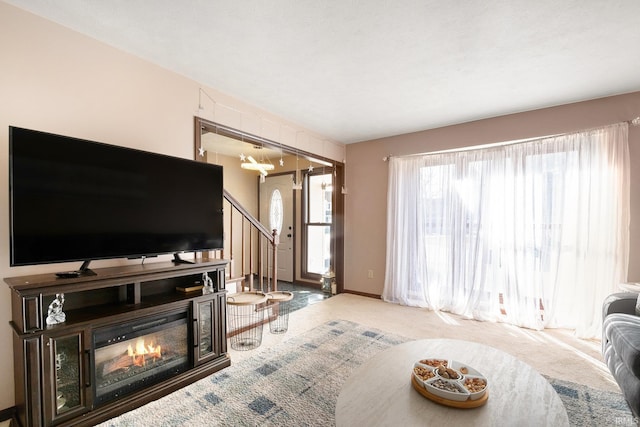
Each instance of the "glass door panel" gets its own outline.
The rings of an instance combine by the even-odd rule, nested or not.
[[[81,405],[81,365],[80,358],[81,350],[79,336],[71,336],[51,340],[54,348],[55,374],[56,408],[57,414],[61,414]]]
[[[214,350],[212,331],[213,307],[212,301],[198,303],[198,310],[199,344],[198,348],[200,359],[210,355]]]
[[[194,322],[194,326],[196,329],[194,338],[196,347],[194,354],[195,365],[203,363],[217,357],[220,353],[220,347],[217,343],[218,335],[215,328],[219,326],[216,321],[219,309],[217,306],[218,296],[216,293],[201,297],[198,301],[194,301],[194,313],[195,317]]]
[[[44,366],[45,384],[44,402],[45,418],[49,422],[71,417],[87,411],[87,406],[85,380],[84,335],[83,331],[79,331],[58,337],[44,335],[45,353],[45,362]]]

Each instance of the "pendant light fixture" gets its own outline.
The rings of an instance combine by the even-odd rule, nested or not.
[[[297,150],[296,151],[296,166],[295,177],[293,183],[293,187],[292,185],[293,190],[301,190],[302,188],[301,175],[299,165],[299,158]]]

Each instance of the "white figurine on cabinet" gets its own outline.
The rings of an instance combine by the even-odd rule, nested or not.
[[[213,283],[213,281],[208,275],[206,272],[202,274],[202,281],[204,286],[203,289],[203,294],[207,293],[211,293],[214,292]]]
[[[63,323],[66,321],[66,315],[63,311],[64,299],[64,294],[56,294],[55,299],[51,303],[48,308],[48,315],[46,319],[46,325],[53,325]]]

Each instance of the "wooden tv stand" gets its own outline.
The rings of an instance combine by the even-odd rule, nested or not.
[[[72,278],[57,278],[54,273],[8,278],[4,279],[11,289],[12,309],[11,325],[14,331],[14,369],[16,404],[19,420],[24,427],[59,425],[89,426],[109,419],[159,398],[230,365],[230,360],[227,353],[225,269],[228,260],[213,260],[192,264],[156,263],[96,269],[95,275]],[[98,332],[132,323],[177,315],[184,317],[182,328],[188,332],[184,347],[188,349],[183,368],[176,374],[124,395],[102,400],[98,399],[94,381],[96,376],[95,355]],[[64,296],[64,323],[46,324],[49,308],[59,294]],[[182,292],[176,288],[189,288],[201,282],[204,272],[213,281],[213,290]],[[57,372],[64,364],[65,378]]]

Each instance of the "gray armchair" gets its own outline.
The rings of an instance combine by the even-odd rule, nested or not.
[[[619,386],[633,413],[636,418],[640,418],[640,316],[636,315],[636,302],[639,294],[623,292],[610,295],[603,303],[603,324],[602,351],[605,362]]]

